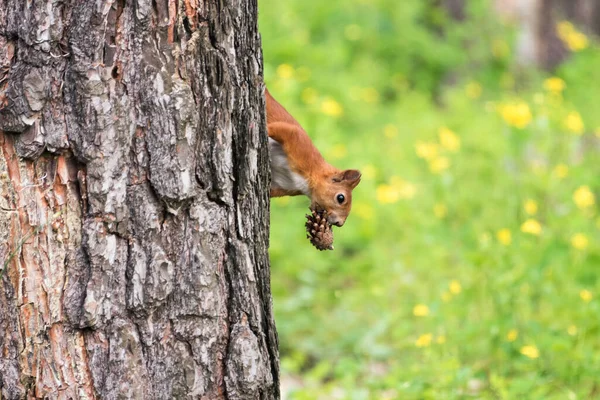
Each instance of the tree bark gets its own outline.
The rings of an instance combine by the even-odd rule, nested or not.
[[[176,398],[225,399],[279,399],[277,337],[273,320],[268,257],[269,167],[264,111],[261,47],[257,27],[257,0],[100,0],[96,1],[0,0],[0,269],[0,399],[39,398],[74,399],[107,398],[169,399]]]

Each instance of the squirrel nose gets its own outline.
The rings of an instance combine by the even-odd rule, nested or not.
[[[340,227],[343,226],[344,222],[345,221],[337,220],[333,220],[328,222],[330,222],[330,224]]]
[[[343,219],[338,217],[334,214],[335,215],[329,215],[328,220],[329,224],[334,225],[340,227],[344,225],[345,219],[344,217]]]

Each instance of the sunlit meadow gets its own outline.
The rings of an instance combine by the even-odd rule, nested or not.
[[[335,252],[316,252],[304,235],[304,216],[309,204],[305,197],[272,200],[270,248],[275,312],[280,339],[283,387],[289,399],[456,399],[468,397],[498,399],[600,399],[600,216],[598,209],[600,181],[600,46],[568,21],[557,22],[557,35],[572,52],[568,61],[551,73],[521,66],[514,56],[515,28],[496,19],[485,0],[471,0],[467,19],[459,24],[420,0],[330,0],[259,1],[265,64],[265,79],[272,94],[301,122],[327,160],[340,168],[359,168],[363,179],[354,192],[353,211],[344,227],[335,229]]]

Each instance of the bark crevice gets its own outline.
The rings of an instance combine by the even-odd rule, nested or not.
[[[277,340],[271,308],[268,254],[269,167],[263,100],[262,57],[256,23],[257,1],[210,2],[168,1],[30,2],[0,1],[0,244],[0,266],[14,253],[0,282],[0,398],[127,398],[279,399]]]

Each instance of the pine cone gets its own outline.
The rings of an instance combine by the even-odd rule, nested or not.
[[[307,221],[305,225],[307,232],[307,237],[313,245],[320,251],[327,250],[333,250],[333,233],[331,225],[327,222],[327,213],[325,210],[318,212],[314,208],[310,208],[311,213],[310,215],[306,215]]]

